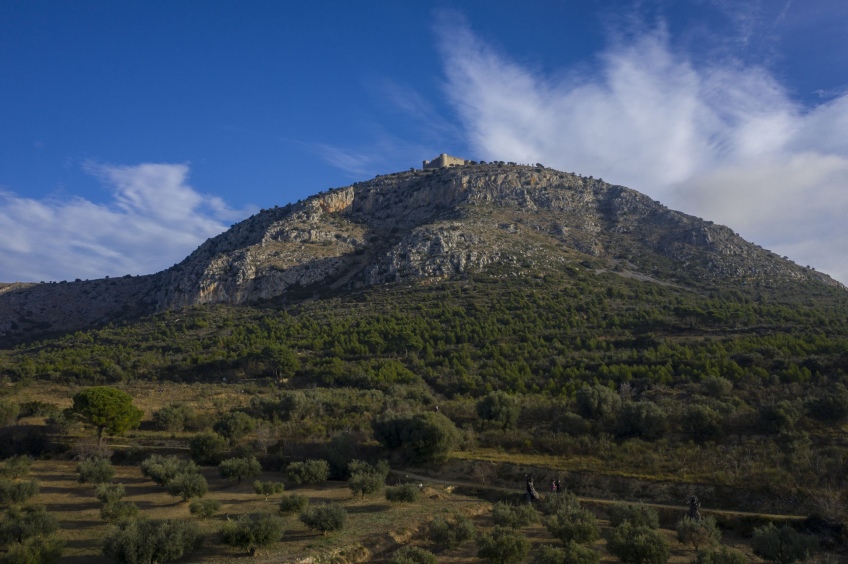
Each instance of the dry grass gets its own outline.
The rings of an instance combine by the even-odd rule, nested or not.
[[[327,502],[340,503],[348,511],[348,523],[344,530],[327,536],[311,532],[294,516],[288,517],[283,540],[272,548],[263,550],[252,562],[293,562],[309,556],[349,555],[344,560],[365,561],[372,559],[372,555],[409,541],[434,514],[453,511],[475,514],[488,509],[488,504],[472,498],[447,493],[441,486],[426,486],[424,500],[415,504],[390,504],[381,496],[354,497],[343,482],[329,482],[316,486],[303,486],[290,490],[308,496],[312,504]],[[245,555],[218,543],[217,532],[226,518],[245,513],[266,512],[276,513],[279,496],[272,497],[268,502],[253,492],[252,481],[234,484],[220,478],[215,468],[202,469],[211,487],[206,498],[219,500],[222,505],[218,515],[204,522],[189,514],[188,504],[166,494],[164,490],[142,476],[137,466],[117,466],[114,482],[123,484],[127,492],[125,500],[135,503],[146,517],[161,519],[183,519],[197,521],[206,537],[203,549],[191,557],[192,562],[241,562]],[[70,461],[35,461],[32,475],[41,482],[41,493],[32,500],[43,505],[60,520],[59,536],[66,544],[64,563],[108,562],[101,554],[100,544],[109,527],[99,516],[100,503],[94,498],[92,485],[77,484],[74,468],[76,464]],[[266,471],[259,480],[281,480],[283,475]]]

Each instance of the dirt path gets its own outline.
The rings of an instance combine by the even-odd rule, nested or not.
[[[489,485],[481,485],[477,483],[452,480],[444,480],[400,470],[392,470],[391,473],[400,477],[449,486],[455,486],[480,490],[488,490],[508,493],[521,494],[522,490],[518,488],[511,488]],[[807,516],[787,514],[770,514],[732,510],[714,509],[701,509],[701,513],[707,515],[718,515],[734,517],[747,517],[779,521],[802,520]],[[610,505],[622,501],[609,499],[578,496],[578,501],[600,505]],[[656,509],[675,510],[685,513],[687,508],[682,505],[674,505],[642,502],[646,505]]]

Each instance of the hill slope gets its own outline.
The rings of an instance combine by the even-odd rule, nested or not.
[[[643,281],[702,290],[751,287],[761,284],[803,294],[808,288],[845,288],[825,275],[797,265],[739,237],[731,229],[672,210],[635,191],[594,179],[540,167],[486,164],[434,170],[401,172],[321,193],[299,203],[263,211],[233,226],[230,230],[207,241],[181,263],[154,275],[114,279],[0,287],[0,339],[6,342],[86,328],[163,310],[208,303],[241,304],[271,299],[297,300],[354,288],[403,281],[466,276],[473,271],[495,275],[528,271],[540,274],[581,265],[599,272],[606,270]]]

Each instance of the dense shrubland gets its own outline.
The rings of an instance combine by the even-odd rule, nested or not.
[[[144,474],[184,501],[207,493],[196,465],[218,465],[223,476],[236,482],[257,477],[263,468],[286,472],[292,485],[347,478],[351,491],[361,497],[383,490],[387,469],[374,463],[382,455],[396,464],[441,462],[458,449],[572,457],[575,469],[788,492],[801,497],[809,508],[821,494],[848,488],[848,450],[839,434],[848,417],[848,304],[844,291],[815,289],[791,298],[765,287],[698,293],[605,275],[570,273],[516,280],[475,278],[459,283],[412,288],[400,286],[299,304],[241,308],[214,306],[162,313],[136,324],[77,333],[0,352],[0,374],[12,390],[37,380],[77,386],[119,384],[138,380],[212,382],[242,392],[244,401],[214,408],[172,402],[147,415],[156,431],[186,441],[193,462],[153,454],[141,465]],[[594,542],[601,534],[590,513],[574,504],[563,504],[543,521],[562,545],[539,561],[593,560],[581,543]],[[637,506],[622,511],[606,542],[625,561],[662,561],[668,548],[654,542],[656,523]],[[307,507],[305,498],[296,494],[281,497],[280,511],[304,514],[317,531],[329,532],[345,519],[335,508]],[[72,415],[52,405],[20,405],[0,399],[0,420],[43,414],[59,433],[74,423]],[[475,534],[457,516],[433,522],[431,540],[446,547],[461,544]],[[498,518],[503,529],[486,537],[483,546],[515,545],[513,530],[527,521],[517,510],[502,506]],[[737,557],[710,547],[710,531],[689,527],[680,533],[705,562]],[[244,537],[253,517],[244,517],[221,534],[225,542],[249,550],[265,541]],[[95,456],[80,462],[80,478],[87,483],[108,482],[112,477]],[[116,554],[124,544],[167,524],[151,524],[116,530],[110,541]],[[3,484],[4,498],[25,497],[27,483],[13,476]],[[387,488],[387,500],[415,503],[418,491]],[[845,510],[839,503],[821,504],[828,519],[843,519]],[[219,508],[195,500],[191,512],[208,518]],[[124,506],[112,505],[103,517],[120,523]],[[279,486],[257,482],[257,494],[279,493]],[[276,536],[276,522],[268,521],[268,539]],[[8,449],[20,449],[23,443],[10,441]]]

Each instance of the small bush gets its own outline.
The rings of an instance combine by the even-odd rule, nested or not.
[[[23,503],[35,495],[39,492],[39,482],[35,479],[28,481],[0,481],[0,504],[5,505],[15,505]]]
[[[325,534],[339,530],[344,527],[346,519],[346,513],[343,507],[333,504],[326,504],[324,505],[310,507],[302,511],[300,515],[300,520],[309,528]]]
[[[189,441],[189,447],[191,459],[198,464],[203,465],[217,465],[223,459],[223,455],[227,447],[226,440],[216,433],[209,432],[196,435]]]
[[[678,522],[676,529],[678,540],[684,544],[691,544],[696,551],[701,547],[714,545],[719,543],[721,538],[721,533],[717,528],[715,519],[710,516],[698,520],[685,516]]]
[[[657,511],[653,508],[641,503],[636,504],[624,503],[616,503],[609,507],[608,516],[611,527],[616,527],[625,522],[629,522],[632,526],[646,526],[652,529],[657,529],[659,526],[659,517]]]
[[[244,437],[255,428],[256,421],[248,415],[242,412],[230,412],[221,416],[213,426],[213,430],[228,441],[232,445],[236,444],[240,439]]]
[[[388,564],[437,564],[438,560],[436,556],[430,552],[421,548],[413,546],[405,546],[394,553],[390,559]]]
[[[3,464],[0,474],[4,477],[11,479],[19,479],[29,474],[32,462],[32,460],[29,456],[15,455],[6,460]]]
[[[280,493],[284,491],[284,485],[282,482],[264,481],[254,481],[253,485],[255,493],[264,496],[266,502],[271,495]]]
[[[194,411],[187,405],[180,403],[172,403],[155,412],[153,416],[154,424],[160,429],[174,433],[183,431],[186,427],[186,423],[194,417]]]
[[[106,556],[119,563],[164,562],[178,560],[198,549],[202,542],[202,537],[196,523],[179,520],[140,520],[128,521],[123,527],[113,529],[104,539],[103,552]]]
[[[519,401],[514,395],[501,391],[496,391],[490,393],[478,401],[476,405],[476,409],[479,417],[484,420],[493,422],[498,424],[505,430],[514,427],[518,420],[520,414],[521,408]]]
[[[108,483],[106,484],[98,484],[95,488],[95,497],[103,503],[109,503],[121,500],[126,495],[125,487],[121,484],[114,484]]]
[[[635,526],[626,521],[611,531],[607,544],[608,551],[623,562],[631,564],[665,564],[668,560],[670,553],[668,544],[664,537],[657,531],[645,526]]]
[[[61,558],[64,546],[63,542],[57,539],[35,537],[21,544],[15,544],[9,547],[2,560],[4,564],[53,564],[59,561]]]
[[[100,513],[101,518],[113,524],[131,520],[137,517],[139,510],[136,504],[130,502],[126,502],[117,500],[105,503],[101,508]]]
[[[318,460],[307,460],[304,462],[292,462],[287,466],[286,471],[289,478],[296,484],[311,484],[325,482],[329,476],[329,465],[326,460],[320,459]]]
[[[417,485],[409,483],[400,485],[387,487],[385,491],[385,496],[388,501],[395,503],[414,503],[419,501],[421,497],[421,490]]]
[[[655,403],[648,401],[626,402],[618,415],[616,427],[616,435],[623,438],[638,437],[647,440],[655,440],[659,438],[666,432],[668,425],[668,417],[665,411]]]
[[[530,542],[523,536],[510,530],[496,526],[492,532],[481,536],[478,540],[478,557],[499,564],[508,564],[524,562],[529,552]]]
[[[161,486],[165,486],[179,474],[199,474],[199,468],[194,462],[180,459],[174,455],[168,456],[154,454],[142,462],[141,467],[142,474]]]
[[[282,536],[284,524],[280,517],[270,514],[258,514],[254,515],[244,515],[233,521],[228,521],[220,531],[220,538],[225,544],[246,550],[252,554],[258,548],[267,546],[279,541]]]
[[[385,477],[377,472],[369,471],[358,471],[351,474],[348,480],[348,486],[354,495],[359,494],[362,498],[367,494],[377,493],[383,489]]]
[[[34,505],[21,508],[10,508],[6,510],[4,519],[0,524],[0,544],[6,545],[14,543],[23,544],[26,540],[39,536],[48,536],[54,533],[58,528],[58,521],[54,516],[48,513],[43,505]]]
[[[719,548],[710,548],[698,550],[694,564],[750,564],[750,559],[745,554],[738,550],[723,546]]]
[[[79,483],[87,483],[100,484],[110,482],[114,475],[115,470],[111,462],[107,458],[90,458],[79,462],[76,467]]]
[[[190,513],[204,519],[204,520],[215,515],[220,510],[221,502],[213,499],[204,499],[202,500],[198,500],[191,502],[189,509]]]
[[[261,465],[254,456],[249,458],[234,458],[223,460],[218,466],[219,472],[222,477],[228,480],[233,480],[240,484],[243,479],[248,479],[258,477],[262,470]]]
[[[592,542],[600,537],[600,530],[595,517],[590,511],[580,507],[567,506],[560,509],[545,521],[545,525],[551,535],[564,543],[573,542],[583,544]]]
[[[167,483],[166,487],[169,495],[180,498],[184,501],[197,497],[203,497],[208,491],[208,485],[204,476],[199,473],[187,472],[178,474]]]
[[[542,513],[549,516],[555,514],[563,508],[579,508],[579,503],[576,496],[572,493],[568,492],[564,492],[559,494],[547,496],[539,506]]]
[[[436,544],[445,548],[454,548],[474,538],[475,534],[475,529],[473,524],[469,518],[463,515],[456,514],[447,518],[439,516],[435,518],[430,522],[429,529],[429,539]]]
[[[493,506],[493,517],[494,523],[498,526],[507,527],[515,529],[529,525],[538,522],[538,514],[532,506],[527,504],[514,505],[504,502],[499,502]]]
[[[16,421],[19,413],[20,407],[17,402],[10,400],[0,400],[0,427],[2,427],[10,425]]]
[[[598,564],[600,560],[600,556],[596,551],[573,542],[567,543],[563,548],[558,548],[547,545],[543,545],[536,557],[532,560],[533,564]]]
[[[779,529],[772,523],[765,526],[757,528],[753,531],[752,547],[755,554],[767,560],[781,564],[788,564],[806,559],[817,547],[817,540],[812,536],[799,533],[789,525],[785,525]]]
[[[282,496],[279,507],[281,513],[298,513],[304,510],[309,504],[309,500],[306,496],[302,496],[297,494],[290,494],[292,495]]]

